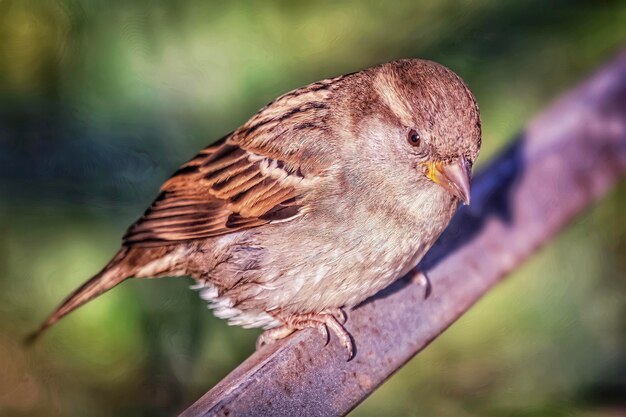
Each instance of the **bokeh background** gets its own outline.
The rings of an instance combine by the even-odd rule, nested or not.
[[[439,61],[459,72],[476,94],[482,110],[484,137],[481,165],[495,155],[530,119],[562,91],[575,84],[626,45],[626,1],[503,1],[499,0],[366,2],[362,1],[264,2],[75,0],[0,0],[0,416],[169,416],[184,409],[251,353],[258,332],[231,327],[213,317],[185,279],[129,281],[66,319],[32,349],[24,349],[19,341],[70,291],[94,273],[115,253],[125,229],[153,199],[161,182],[194,152],[236,127],[272,98],[298,86],[400,57],[424,57]],[[495,290],[353,412],[354,416],[626,416],[626,185],[621,185]]]

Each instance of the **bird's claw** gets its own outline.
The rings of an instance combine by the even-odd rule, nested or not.
[[[415,270],[411,277],[411,282],[419,285],[424,287],[424,299],[426,299],[431,295],[432,291],[432,286],[430,281],[426,273],[420,270]]]
[[[296,329],[292,329],[287,326],[281,326],[279,327],[273,328],[265,331],[257,338],[256,345],[257,350],[266,345],[272,344],[278,340],[282,339],[288,336],[293,333]]]
[[[325,310],[325,313],[330,314],[342,325],[346,323],[348,318],[347,315],[343,309],[344,308],[333,308],[335,309],[331,309]]]
[[[332,315],[328,315],[329,318],[327,319],[326,324],[333,332],[338,338],[342,346],[346,349],[348,356],[347,361],[351,360],[354,356],[354,347],[351,336],[347,331],[343,325]]]
[[[295,331],[310,328],[315,328],[322,334],[326,346],[330,341],[330,334],[329,330],[336,335],[342,345],[346,350],[348,354],[348,361],[354,357],[354,346],[350,335],[343,325],[347,320],[347,316],[341,308],[327,310],[321,313],[314,313],[294,315],[289,315],[282,317],[278,314],[274,314],[276,318],[282,321],[285,325],[272,329],[268,330],[261,334],[257,340],[257,349],[266,344],[272,343],[289,335]]]
[[[322,335],[325,341],[325,345],[329,345],[328,344],[330,341],[330,336],[327,325],[321,323],[317,325],[317,328]]]

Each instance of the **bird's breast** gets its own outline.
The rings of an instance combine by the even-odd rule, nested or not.
[[[227,308],[215,301],[216,312],[225,317],[234,314],[231,320],[243,317],[249,326],[271,326],[263,312],[279,309],[283,311],[296,313],[317,312],[329,308],[356,305],[381,290],[406,273],[418,263],[445,227],[454,211],[452,207],[445,208],[443,203],[433,203],[432,197],[426,201],[422,210],[415,210],[415,205],[403,206],[404,202],[397,202],[397,206],[381,205],[371,201],[363,201],[356,204],[346,203],[311,211],[297,219],[248,232],[251,236],[229,250],[228,261],[220,264],[220,276],[236,270],[231,281],[237,284],[231,288],[226,284],[221,297],[228,302]],[[254,320],[245,315],[246,311],[256,311]],[[427,209],[440,213],[431,218]],[[231,309],[230,304],[240,306],[241,311]]]

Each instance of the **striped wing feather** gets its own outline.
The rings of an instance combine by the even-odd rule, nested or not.
[[[322,158],[320,148],[328,137],[329,98],[336,85],[343,77],[321,81],[283,95],[262,109],[243,126],[214,145],[201,150],[198,155],[180,168],[163,186],[160,194],[141,219],[127,230],[123,243],[128,246],[156,246],[172,242],[211,237],[260,226],[272,222],[289,220],[303,212],[301,198],[314,183],[308,176],[317,177],[329,166],[331,160]]]
[[[206,148],[190,161],[184,165],[162,186],[160,194],[140,220],[131,226],[123,239],[126,246],[152,246],[181,241],[217,236],[262,225],[274,221],[289,219],[299,214],[301,207],[297,202],[297,197],[305,191],[301,184],[303,178],[299,172],[285,169],[285,163],[246,150],[233,141],[227,139],[218,145]]]

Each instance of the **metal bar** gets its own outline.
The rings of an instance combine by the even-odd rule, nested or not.
[[[425,300],[423,287],[407,279],[401,280],[349,313],[347,328],[353,336],[357,349],[355,358],[347,363],[344,352],[335,338],[326,347],[317,331],[302,331],[279,343],[256,352],[182,414],[182,416],[330,416],[345,415],[417,353],[423,349],[474,304],[478,299],[540,246],[548,241],[572,219],[600,197],[626,173],[626,51],[534,120],[503,154],[492,162],[474,181],[471,206],[462,208],[437,244],[421,264],[432,283],[433,293]]]

